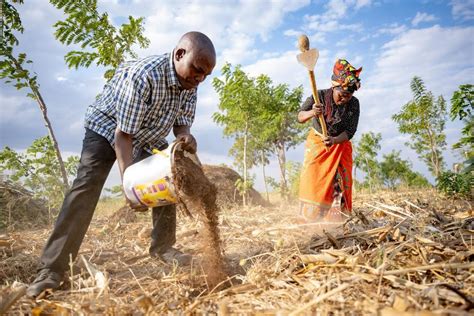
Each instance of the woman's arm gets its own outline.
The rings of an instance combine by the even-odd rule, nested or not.
[[[318,115],[322,113],[322,108],[321,104],[318,104],[311,109],[306,111],[300,111],[298,114],[298,122],[300,123],[304,123],[308,121],[310,119],[314,117],[318,117]]]
[[[336,136],[327,136],[326,138],[322,139],[326,146],[331,146],[331,145],[343,143],[345,141],[349,140],[348,134],[345,131],[340,134]]]

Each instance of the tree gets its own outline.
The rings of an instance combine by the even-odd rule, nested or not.
[[[430,185],[427,179],[419,173],[412,171],[411,163],[409,161],[405,160],[400,157],[400,151],[393,151],[387,155],[383,155],[383,159],[380,165],[380,169],[382,180],[389,188],[393,189],[399,185],[403,184],[409,187],[426,187]]]
[[[380,176],[380,167],[376,159],[378,152],[381,148],[380,143],[382,137],[380,133],[368,132],[370,133],[363,133],[356,147],[356,154],[354,160],[354,164],[355,168],[362,170],[365,174],[365,181],[369,186],[370,191],[372,191],[373,186],[379,182]]]
[[[430,171],[438,178],[443,169],[443,161],[441,151],[445,149],[446,145],[446,137],[444,133],[445,122],[447,114],[446,109],[446,103],[443,97],[439,96],[436,100],[431,92],[426,90],[425,86],[421,78],[413,77],[411,84],[411,89],[414,96],[413,100],[404,105],[402,109],[399,113],[392,116],[393,120],[398,124],[398,128],[401,133],[410,135],[411,141],[407,145],[416,151],[420,159],[426,163]]]
[[[251,128],[255,129],[258,122],[256,113],[258,104],[255,98],[256,91],[254,79],[249,78],[242,70],[240,66],[236,66],[233,71],[230,64],[226,62],[221,71],[224,79],[214,78],[213,85],[216,91],[219,95],[219,103],[218,107],[220,111],[213,114],[213,120],[220,125],[224,126],[223,132],[226,137],[234,137],[237,141],[234,145],[231,154],[235,157],[239,157],[238,161],[242,161],[243,182],[242,187],[244,191],[243,198],[243,204],[246,205],[246,190],[248,186],[248,171],[254,164],[253,154],[249,155],[251,139]],[[241,158],[238,156],[242,154]]]
[[[451,99],[451,106],[450,117],[453,121],[457,119],[464,121],[464,126],[461,132],[462,136],[460,140],[452,146],[454,147],[452,148],[460,150],[464,153],[465,158],[473,160],[474,156],[474,86],[471,84],[464,84],[466,85],[461,85],[457,91],[455,91]],[[470,165],[472,169],[472,161]]]
[[[53,145],[55,155],[58,161],[58,166],[63,183],[62,192],[68,189],[68,182],[67,173],[53,128],[48,116],[46,104],[42,95],[39,90],[40,86],[37,80],[37,74],[29,72],[28,65],[32,64],[31,60],[27,59],[27,55],[24,53],[15,54],[13,51],[15,46],[19,45],[19,41],[14,33],[17,32],[23,33],[24,30],[19,13],[11,3],[23,4],[23,0],[12,0],[10,4],[6,1],[2,1],[2,14],[3,32],[1,40],[2,44],[0,50],[2,58],[0,62],[0,78],[7,79],[5,83],[13,83],[15,87],[19,90],[27,88],[31,91],[26,95],[37,102],[41,111],[48,133]]]
[[[14,182],[21,182],[24,187],[33,192],[35,196],[46,200],[49,209],[55,209],[59,207],[64,197],[63,184],[59,172],[59,161],[56,159],[54,146],[50,138],[48,136],[36,139],[23,155],[7,147],[0,151],[0,171],[10,180]],[[71,156],[65,163],[65,167],[68,175],[72,176],[76,173],[79,160],[78,156]]]
[[[110,21],[107,13],[99,14],[97,10],[97,0],[78,0],[74,1],[66,0],[49,0],[53,5],[64,12],[66,16],[65,21],[59,21],[54,24],[55,30],[55,37],[62,43],[67,45],[76,44],[80,44],[81,50],[75,50],[68,52],[65,56],[66,63],[71,68],[73,67],[77,69],[79,66],[88,67],[94,62],[98,65],[102,65],[110,68],[106,70],[104,76],[107,80],[111,78],[115,72],[115,69],[128,57],[136,58],[136,54],[132,48],[136,43],[142,48],[148,47],[150,41],[143,34],[143,17],[136,19],[131,16],[128,17],[128,22],[121,25],[119,29],[113,26]],[[86,49],[90,49],[90,51],[83,51]]]
[[[304,141],[307,126],[298,123],[296,119],[299,109],[303,92],[303,88],[301,86],[292,90],[285,84],[280,84],[275,87],[272,86],[272,82],[268,77],[264,76],[267,80],[265,86],[258,91],[262,91],[257,95],[264,97],[259,97],[261,109],[258,113],[259,115],[259,121],[264,123],[259,126],[259,130],[256,136],[261,144],[271,152],[277,156],[280,169],[280,191],[287,199],[289,196],[287,171],[286,151]]]

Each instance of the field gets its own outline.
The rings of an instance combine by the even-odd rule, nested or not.
[[[151,228],[151,212],[137,214],[118,210],[121,206],[121,200],[107,199],[101,201],[78,257],[61,289],[35,300],[21,297],[9,309],[10,314],[107,314],[111,315],[215,314],[297,315],[301,314],[336,315],[416,315],[469,315],[474,309],[474,222],[472,201],[447,199],[433,191],[379,192],[372,194],[355,193],[353,216],[342,226],[332,229],[313,226],[296,226],[297,203],[274,202],[272,207],[222,206],[218,221],[228,279],[220,285],[210,287],[202,264],[204,243],[202,222],[196,217],[192,218],[181,215],[178,220],[177,247],[195,256],[192,266],[183,268],[167,265],[148,256],[149,235]],[[0,238],[0,275],[3,303],[22,291],[22,284],[34,280],[37,261],[43,245],[50,232],[50,225],[25,229],[17,225]]]

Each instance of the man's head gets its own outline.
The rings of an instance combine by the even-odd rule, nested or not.
[[[216,53],[212,42],[205,34],[198,32],[188,32],[182,36],[174,50],[173,55],[174,66],[181,86],[185,89],[192,89],[197,87],[212,71],[216,63]]]

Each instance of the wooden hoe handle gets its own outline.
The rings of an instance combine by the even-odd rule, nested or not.
[[[312,91],[313,98],[315,103],[315,105],[321,103],[319,99],[318,92],[315,79],[314,72],[312,69],[308,69],[310,79],[310,83]],[[309,40],[307,36],[305,35],[301,35],[298,40],[298,42],[299,48],[302,53],[309,51]],[[321,126],[322,132],[322,134],[325,138],[327,135],[327,129],[323,114],[319,114],[318,117]]]

